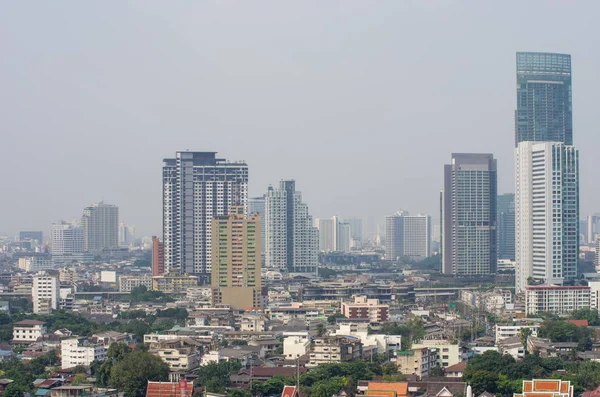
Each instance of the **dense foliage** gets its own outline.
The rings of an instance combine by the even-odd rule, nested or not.
[[[418,342],[424,338],[425,334],[424,324],[421,319],[416,317],[407,321],[403,324],[393,323],[386,323],[381,329],[380,333],[388,335],[402,335],[402,350],[409,350],[413,343]]]
[[[577,342],[577,350],[582,351],[591,349],[592,343],[592,338],[594,335],[594,331],[587,327],[581,327],[559,319],[547,319],[542,324],[538,333],[538,337],[548,338],[555,342]]]
[[[590,362],[565,362],[560,358],[556,357],[548,358],[542,358],[538,356],[529,354],[520,362],[515,361],[511,355],[503,355],[494,351],[488,351],[483,354],[476,356],[469,361],[462,378],[473,387],[473,393],[477,395],[485,391],[498,395],[510,396],[521,391],[523,379],[558,378],[572,381],[577,395],[585,389],[592,389],[600,385],[600,363]],[[557,374],[556,370],[566,370]]]
[[[133,350],[123,343],[114,343],[109,348],[106,355],[106,360],[101,363],[94,362],[90,368],[97,379],[97,384],[104,387],[109,386],[124,392],[126,397],[142,397],[146,395],[147,381],[168,381],[169,375],[169,365],[159,357],[148,352],[144,345],[140,345],[140,347]]]

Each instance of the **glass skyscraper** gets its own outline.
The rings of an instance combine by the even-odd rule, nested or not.
[[[444,188],[442,195],[442,273],[458,276],[472,276],[485,275],[495,272],[497,264],[497,232],[496,228],[497,216],[497,163],[492,154],[454,153],[451,164],[445,165]]]
[[[498,237],[498,258],[514,260],[515,258],[515,212],[514,193],[500,194],[497,199],[497,207],[498,227],[497,231]]]
[[[517,76],[517,98],[515,146],[524,141],[545,141],[560,142],[569,145],[573,145],[572,110],[571,56],[567,54],[520,52],[516,56]]]
[[[516,247],[515,251],[516,267],[516,293],[525,291],[529,283],[561,284],[575,280],[577,276],[579,225],[579,153],[573,145],[571,58],[569,54],[535,53],[516,53],[517,76],[517,105],[515,125],[515,181]]]

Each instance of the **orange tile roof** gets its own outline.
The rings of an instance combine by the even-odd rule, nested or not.
[[[407,396],[408,392],[408,382],[368,382],[368,391],[392,391],[396,393],[396,397]]]
[[[297,391],[296,390],[296,386],[285,386],[282,393],[281,397],[297,397],[298,395]]]
[[[193,383],[191,382],[181,381],[177,383],[175,382],[155,382],[149,381],[146,394],[146,397],[191,397],[193,392]]]

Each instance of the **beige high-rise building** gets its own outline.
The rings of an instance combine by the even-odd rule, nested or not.
[[[229,216],[220,216],[213,219],[211,228],[212,244],[212,267],[211,282],[213,297],[213,304],[229,304],[235,309],[242,309],[250,307],[262,307],[261,292],[261,222],[260,215],[254,214],[245,217],[244,212],[244,207],[231,207]]]
[[[118,207],[114,205],[105,204],[102,202],[90,205],[92,206],[84,208],[81,224],[84,232],[84,252],[98,252],[107,249],[116,249],[119,245],[119,214]]]

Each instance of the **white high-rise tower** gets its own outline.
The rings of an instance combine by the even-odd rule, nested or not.
[[[533,279],[536,283],[557,284],[576,279],[577,273],[578,251],[579,206],[578,195],[579,188],[578,159],[578,151],[575,147],[558,142],[538,142],[524,141],[519,143],[516,155],[516,198],[515,203],[516,225],[516,292],[523,292],[529,281]]]
[[[295,190],[295,180],[284,180],[280,182],[279,189],[269,187],[265,197],[265,265],[267,269],[277,270],[288,273],[301,273],[316,274],[318,261],[319,240],[317,228],[313,226],[313,218],[309,215],[307,205],[302,202],[301,193]]]
[[[217,158],[215,152],[186,152],[176,152],[175,158],[164,159],[163,172],[163,221],[164,265],[167,272],[189,273],[198,275],[203,283],[210,283],[211,261],[211,225],[214,217],[228,215],[231,206],[243,206],[247,213],[248,195],[248,165],[242,162],[231,162]]]

